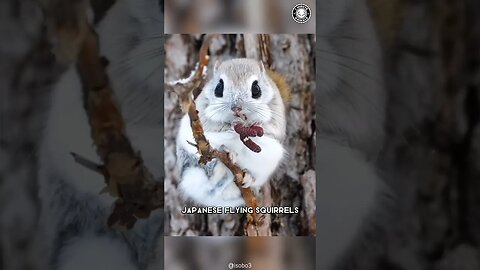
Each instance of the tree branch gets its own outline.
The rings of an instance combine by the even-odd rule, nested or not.
[[[42,0],[46,10],[48,26],[51,34],[56,41],[57,51],[57,59],[62,62],[69,63],[76,61],[76,65],[83,88],[85,107],[91,129],[91,134],[98,156],[102,159],[103,165],[96,164],[74,153],[74,159],[81,165],[103,175],[107,186],[102,192],[106,192],[117,198],[112,214],[108,218],[107,224],[111,227],[126,229],[132,228],[138,218],[147,218],[153,210],[164,206],[164,196],[163,181],[155,181],[152,175],[144,165],[140,153],[135,152],[125,132],[125,124],[118,105],[115,101],[114,92],[112,88],[100,54],[97,34],[87,21],[86,9],[88,5],[85,0],[75,0],[74,4],[69,5],[67,0]]]
[[[110,84],[108,76],[99,53],[98,37],[93,29],[89,25],[81,46],[77,63],[77,69],[82,82],[86,108],[91,128],[91,134],[99,156],[104,163],[102,167],[107,186],[106,190],[114,197],[118,197],[113,211],[108,220],[108,225],[128,229],[132,227],[138,218],[147,218],[153,210],[164,206],[164,193],[162,181],[154,181],[153,176],[145,166],[139,152],[135,152],[125,132],[125,124],[118,105],[115,101],[114,92]]]

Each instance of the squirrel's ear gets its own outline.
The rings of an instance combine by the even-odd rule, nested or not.
[[[214,64],[214,70],[213,68],[214,74],[216,74],[221,63],[221,62],[220,60],[216,60]]]

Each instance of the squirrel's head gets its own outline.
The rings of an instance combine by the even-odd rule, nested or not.
[[[221,63],[217,62],[215,64],[212,77],[206,84],[199,97],[200,101],[197,105],[203,116],[212,121],[220,123],[232,123],[235,119],[240,118],[249,123],[267,123],[280,117],[284,118],[283,111],[278,111],[278,105],[284,106],[277,87],[268,74],[262,63],[255,60],[242,58],[229,60]]]

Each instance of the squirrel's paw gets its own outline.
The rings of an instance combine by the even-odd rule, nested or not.
[[[246,172],[244,177],[243,180],[242,187],[245,188],[249,188],[255,181],[253,177],[247,172]]]
[[[237,153],[234,151],[230,150],[227,146],[223,145],[221,145],[220,148],[220,150],[228,153],[229,157],[232,162],[233,163],[235,164],[237,162],[238,158],[238,153]]]

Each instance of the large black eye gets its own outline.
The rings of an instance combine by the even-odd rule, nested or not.
[[[252,98],[256,99],[260,98],[261,94],[261,89],[259,85],[258,86],[258,81],[255,80],[252,84],[251,90],[252,92]]]
[[[224,84],[222,79],[220,79],[220,80],[216,87],[214,92],[216,97],[223,97]]]

